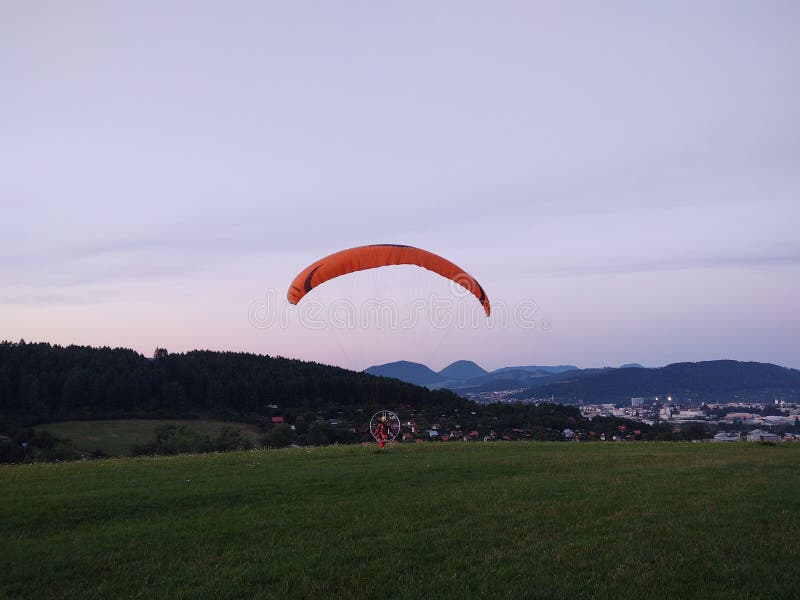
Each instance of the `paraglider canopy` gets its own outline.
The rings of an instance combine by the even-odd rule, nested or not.
[[[393,265],[416,265],[436,273],[457,283],[466,289],[477,298],[488,317],[491,311],[489,300],[480,284],[462,269],[447,259],[422,249],[404,245],[380,244],[351,248],[334,253],[313,263],[296,276],[289,288],[287,296],[290,303],[296,304],[312,289],[329,280],[353,272]]]

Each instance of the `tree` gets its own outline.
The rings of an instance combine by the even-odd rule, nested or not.
[[[706,427],[701,423],[693,422],[688,424],[683,432],[683,437],[688,440],[696,440],[703,439],[706,435]]]
[[[213,439],[211,445],[214,450],[219,451],[235,450],[242,448],[249,447],[249,442],[241,435],[241,430],[227,425],[223,425],[217,437]]]
[[[331,435],[331,428],[327,423],[315,422],[310,426],[307,438],[311,445],[326,445],[330,443]]]
[[[155,440],[147,444],[133,446],[130,452],[134,455],[156,454],[169,455],[179,453],[196,453],[210,451],[210,441],[208,437],[201,434],[188,426],[163,425],[155,428]]]
[[[295,431],[288,424],[279,424],[270,430],[265,437],[265,441],[270,447],[277,448],[285,447],[291,445],[294,441],[296,437]]]

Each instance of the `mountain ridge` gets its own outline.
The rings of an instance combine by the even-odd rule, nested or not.
[[[387,363],[368,367],[364,372],[373,375],[395,378],[412,384],[436,387],[445,387],[449,389],[460,389],[482,385],[495,380],[524,379],[536,377],[542,377],[574,371],[579,371],[578,367],[570,365],[546,366],[537,366],[531,365],[523,366],[503,367],[489,372],[472,361],[466,360],[457,360],[437,372],[426,365],[404,360]]]
[[[571,368],[567,365],[552,367],[523,366],[519,367],[503,367],[479,376],[460,379],[447,378],[418,363],[412,363],[426,368],[431,379],[422,384],[434,389],[444,388],[472,397],[491,392],[514,391],[512,398],[519,400],[550,399],[566,404],[606,402],[624,402],[633,397],[671,397],[678,401],[706,402],[723,401],[747,401],[770,402],[776,397],[800,401],[800,371],[769,363],[723,360],[672,363],[663,367],[648,368],[636,363],[628,363],[618,368],[610,367],[585,369]],[[396,363],[371,367],[371,374],[381,374],[382,368]],[[472,361],[458,361],[452,364],[466,363]]]
[[[787,400],[800,401],[800,371],[770,363],[724,359],[720,360],[674,363],[658,368],[631,368],[609,369],[593,375],[560,382],[547,382],[521,391],[514,395],[515,399],[524,400],[549,397],[561,403],[572,404],[583,402],[621,402],[633,397],[670,397],[677,402],[727,402],[732,401],[755,402],[771,402],[778,397]]]

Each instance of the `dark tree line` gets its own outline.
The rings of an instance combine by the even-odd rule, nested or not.
[[[384,406],[433,407],[442,411],[451,411],[472,404],[447,390],[434,391],[398,381],[311,362],[245,353],[198,351],[172,355],[159,348],[151,360],[130,349],[55,345],[23,342],[0,342],[0,422],[30,424],[59,420],[140,417],[182,418],[204,416],[256,422],[268,414],[268,404],[294,412],[329,410],[357,407],[367,410]]]

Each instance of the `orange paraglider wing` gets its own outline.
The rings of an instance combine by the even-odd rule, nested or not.
[[[381,244],[358,247],[340,251],[314,262],[301,272],[290,285],[287,296],[290,303],[296,304],[313,288],[336,277],[358,271],[392,265],[416,265],[436,273],[461,285],[476,297],[483,307],[487,316],[491,315],[489,300],[480,284],[457,265],[437,255],[422,249],[403,245]]]

